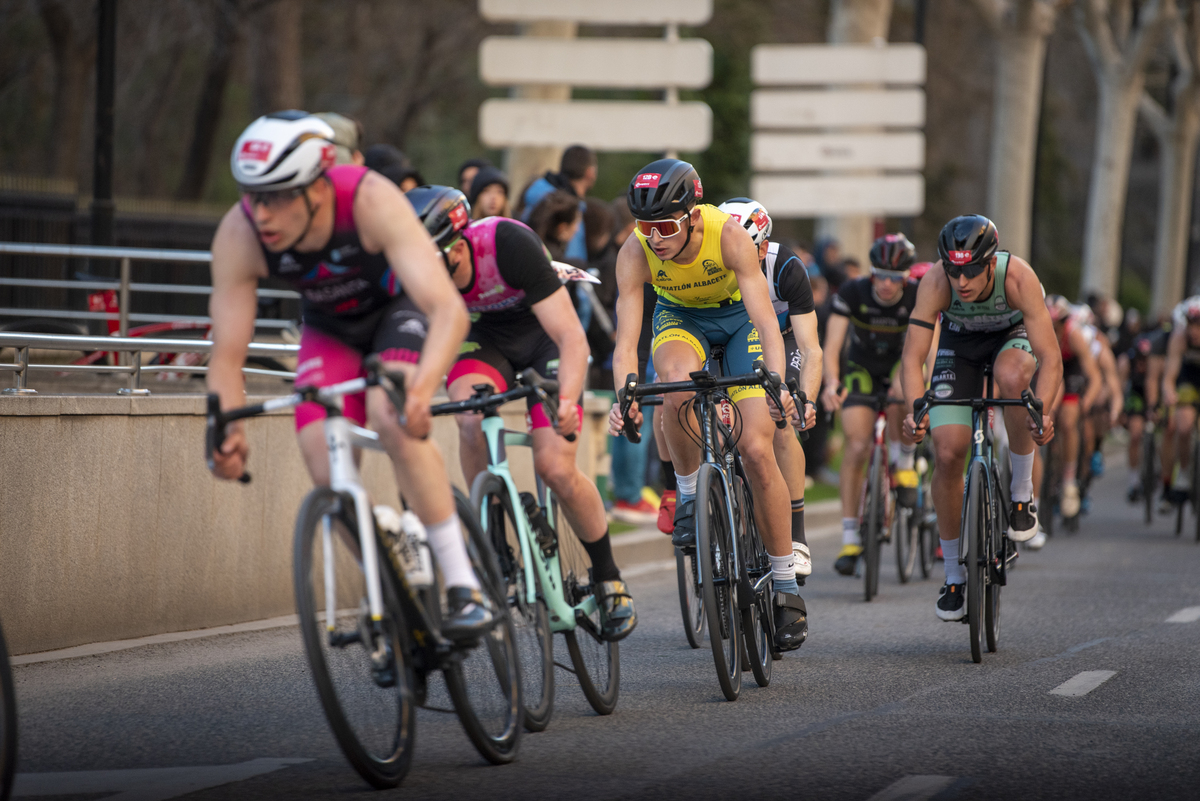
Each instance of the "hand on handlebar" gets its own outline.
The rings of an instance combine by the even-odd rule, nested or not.
[[[609,414],[609,434],[612,436],[619,436],[623,433],[624,425],[624,421],[621,412],[621,406],[619,402],[614,402]],[[630,409],[630,415],[631,419],[639,429],[643,421],[643,417],[638,403],[634,402]]]
[[[567,398],[559,398],[557,412],[557,423],[555,427],[558,434],[568,439],[580,429],[581,411],[579,405]]]
[[[1027,421],[1033,439],[1036,444],[1040,446],[1048,443],[1054,438],[1054,420],[1052,416],[1044,414],[1042,416],[1042,432],[1039,436],[1038,427],[1033,417],[1029,417]]]
[[[433,425],[431,411],[432,395],[417,391],[410,387],[406,389],[404,407],[404,417],[399,421],[403,430],[412,438],[423,440],[428,438],[432,430]]]
[[[903,425],[905,431],[909,434],[912,439],[914,444],[919,444],[927,434],[929,427],[928,415],[924,416],[919,427],[915,422],[914,415],[911,411],[905,418]]]
[[[245,467],[248,456],[248,445],[244,432],[239,424],[229,426],[224,442],[213,452],[212,457],[213,464],[212,469],[214,476],[226,480],[240,480],[245,473]]]
[[[845,396],[846,391],[844,387],[839,384],[829,384],[824,390],[821,395],[822,401],[825,409],[831,412],[841,409]]]

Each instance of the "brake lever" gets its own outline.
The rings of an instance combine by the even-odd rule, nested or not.
[[[215,393],[208,393],[206,401],[206,458],[207,466],[210,471],[215,470],[215,454],[222,446],[226,438],[226,423],[221,412],[219,396]],[[244,485],[251,483],[251,475],[248,471],[244,471],[236,480]]]
[[[634,392],[638,384],[638,373],[629,373],[626,378],[625,384],[618,392],[622,422],[622,432],[628,441],[633,444],[638,444],[641,440],[640,430],[630,414],[634,400]]]
[[[1022,390],[1022,400],[1026,402],[1027,409],[1037,428],[1039,437],[1044,434],[1043,423],[1043,412],[1044,404],[1042,400],[1034,397],[1029,389]]]
[[[807,441],[811,433],[811,429],[805,427],[805,421],[806,417],[805,408],[808,400],[805,392],[799,389],[797,378],[789,378],[786,385],[794,401],[797,405],[797,410],[800,423],[800,436],[802,441]]]

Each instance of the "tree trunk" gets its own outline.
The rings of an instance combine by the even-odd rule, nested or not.
[[[303,108],[301,48],[301,21],[302,5],[300,0],[274,0],[256,13],[253,29],[253,77],[251,95],[252,112],[255,117],[281,110]]]
[[[1200,111],[1193,100],[1186,100],[1176,108],[1176,115],[1168,135],[1160,138],[1160,189],[1155,251],[1152,310],[1154,314],[1166,314],[1187,295],[1186,280],[1186,265],[1195,171],[1197,140],[1200,135]]]
[[[94,66],[96,50],[95,27],[95,13],[89,14],[85,21],[81,18],[75,18],[62,3],[52,0],[40,0],[39,11],[50,39],[55,67],[52,137],[48,143],[47,156],[50,174],[55,178],[76,179],[80,160],[80,144],[90,78]]]
[[[213,40],[194,120],[192,137],[185,164],[185,169],[176,196],[182,200],[196,200],[202,197],[211,160],[213,147],[220,120],[225,90],[229,77],[236,43],[238,16],[238,0],[219,0],[216,11]]]
[[[1097,117],[1097,137],[1090,184],[1083,252],[1083,273],[1081,281],[1081,295],[1096,292],[1115,299],[1118,292],[1118,267],[1121,256],[1122,233],[1132,146],[1137,118],[1137,108],[1144,84],[1144,69],[1129,70],[1123,69],[1105,71],[1100,77],[1100,93]]]
[[[832,0],[828,37],[829,44],[862,44],[880,40],[886,41],[892,9],[892,0]],[[816,222],[816,237],[832,236],[840,242],[842,256],[854,256],[865,266],[874,236],[874,220],[870,216],[855,216],[821,217]]]

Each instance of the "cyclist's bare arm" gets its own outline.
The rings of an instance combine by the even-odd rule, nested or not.
[[[559,385],[559,432],[563,434],[574,433],[578,424],[573,414],[565,414],[579,399],[583,391],[590,351],[586,336],[572,303],[566,287],[562,287],[546,298],[532,305],[531,310],[545,332],[558,347],[559,353],[558,379]]]
[[[1183,326],[1171,333],[1168,343],[1162,382],[1163,398],[1165,405],[1172,407],[1177,404],[1177,391],[1176,386],[1182,363],[1182,359],[1186,346],[1186,331]]]
[[[831,354],[831,358],[824,360],[823,368],[824,378],[824,399],[826,410],[840,409],[842,398],[840,391],[840,358],[844,345],[849,326],[849,318],[841,314],[831,313],[826,325],[825,349]]]
[[[643,249],[636,236],[629,236],[618,252],[616,268],[618,294],[616,306],[617,328],[613,356],[613,376],[617,391],[621,388],[627,375],[638,372],[637,344],[641,334],[644,285],[651,282],[650,268]],[[615,404],[610,418],[610,433],[617,434],[621,429],[620,416]],[[636,423],[641,425],[641,412],[635,403],[632,414]]]
[[[1148,414],[1153,414],[1159,404],[1162,377],[1164,373],[1165,357],[1151,355],[1148,360],[1145,384],[1145,391]]]
[[[1122,384],[1117,366],[1116,360],[1110,345],[1103,333],[1099,333],[1101,349],[1098,359],[1098,365],[1104,377],[1105,382],[1109,390],[1110,402],[1110,417],[1114,424],[1123,406],[1123,395]]]
[[[354,204],[355,221],[364,247],[370,252],[383,251],[404,292],[427,318],[428,329],[420,360],[414,373],[407,381],[406,415],[410,434],[419,437],[426,435],[433,422],[428,413],[431,399],[457,356],[470,325],[465,305],[428,234],[405,197],[391,181],[372,171],[366,175],[359,187]]]
[[[798,348],[802,356],[802,365],[800,379],[800,387],[805,393],[808,400],[815,402],[820,391],[823,371],[823,354],[819,342],[817,314],[813,311],[803,314],[791,315],[790,320]],[[803,412],[806,428],[815,424],[815,406],[807,405]]]
[[[940,316],[935,323],[933,334],[933,338],[930,346],[928,355],[926,358],[924,368],[926,381],[928,382],[932,376],[936,357],[936,353],[941,332],[940,325]]]
[[[912,409],[914,402],[924,394],[925,384],[923,369],[933,343],[935,325],[941,311],[947,308],[951,301],[951,291],[949,281],[939,261],[920,281],[915,306],[911,314],[902,352],[900,377],[905,399],[906,416],[905,425],[914,436],[914,441],[920,443],[928,426],[928,420],[923,420],[920,428],[914,430]]]
[[[1082,370],[1087,380],[1087,387],[1081,401],[1081,409],[1085,412],[1091,409],[1101,391],[1104,379],[1095,358],[1092,353],[1090,343],[1081,328],[1073,328],[1068,334],[1068,343],[1079,362]]]
[[[253,227],[239,206],[235,205],[224,216],[213,239],[211,273],[213,291],[209,303],[213,345],[207,373],[207,388],[220,396],[222,409],[238,407],[245,404],[243,368],[254,333],[257,308],[256,292],[258,279],[268,275],[266,262]],[[214,473],[220,478],[233,479],[243,475],[247,453],[246,442],[240,422],[230,425],[227,438],[218,453],[214,453]]]

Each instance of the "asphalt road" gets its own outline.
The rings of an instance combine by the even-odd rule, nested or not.
[[[419,799],[522,798],[796,798],[819,799],[1199,798],[1200,780],[1200,548],[1189,536],[1176,540],[1166,519],[1147,528],[1123,501],[1124,476],[1099,482],[1092,511],[1076,536],[1055,536],[1041,553],[1023,553],[1004,593],[1001,650],[971,663],[966,625],[938,622],[932,610],[941,576],[900,586],[887,548],[879,598],[868,605],[861,600],[861,582],[837,576],[831,569],[839,541],[828,532],[813,541],[816,571],[804,590],[811,616],[811,637],[801,650],[776,663],[771,687],[758,689],[748,673],[740,701],[722,700],[708,649],[691,650],[682,633],[673,571],[643,570],[632,578],[641,624],[622,649],[620,702],[613,716],[594,716],[568,674],[559,672],[555,716],[547,732],[525,736],[517,763],[491,768],[478,757],[451,715],[421,711],[414,767],[398,792]],[[103,798],[142,801],[155,799],[342,798],[373,794],[344,761],[321,715],[295,628],[277,628],[16,667],[21,722],[19,797],[38,792],[61,801]]]

